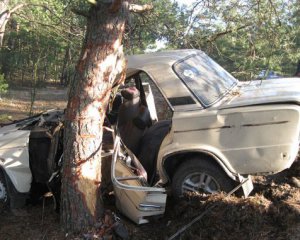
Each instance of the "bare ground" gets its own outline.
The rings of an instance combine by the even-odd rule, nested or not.
[[[168,239],[180,229],[202,214],[206,213],[199,220],[174,239],[257,239],[289,239],[293,240],[300,239],[300,190],[299,186],[300,174],[300,160],[293,164],[291,168],[280,173],[269,177],[254,177],[255,189],[249,198],[226,197],[222,194],[206,197],[190,196],[186,199],[176,203],[172,199],[168,199],[166,212],[164,216],[151,219],[151,223],[140,226],[134,224],[117,212],[114,206],[113,197],[106,202],[107,208],[115,212],[127,228],[131,240],[151,240]],[[29,204],[24,209],[13,212],[7,211],[0,215],[0,240],[29,239],[101,239],[99,231],[94,229],[91,234],[75,236],[65,235],[61,229],[59,222],[59,215],[53,211],[53,204],[50,198],[46,198],[34,206]],[[26,116],[26,106],[31,103],[22,91],[14,91],[10,96],[1,98],[0,107],[0,114],[10,114],[12,119]],[[36,108],[37,112],[51,108],[65,108],[66,91],[61,89],[39,90]],[[105,239],[116,239],[108,235]]]
[[[30,89],[25,88],[20,90],[9,90],[8,93],[1,97],[0,102],[0,123],[8,123],[14,120],[22,119],[23,118],[28,117],[30,109],[31,103],[31,93]],[[50,109],[63,109],[66,107],[67,93],[67,89],[55,88],[49,88],[45,89],[36,89],[36,95],[33,107],[33,115]]]

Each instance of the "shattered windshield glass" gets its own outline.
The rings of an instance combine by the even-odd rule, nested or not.
[[[206,106],[210,106],[218,100],[234,86],[237,84],[237,80],[220,66],[204,53],[200,53],[196,55],[194,54],[174,64],[173,69],[197,98]]]

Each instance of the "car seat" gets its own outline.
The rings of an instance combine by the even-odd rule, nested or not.
[[[140,146],[140,141],[147,127],[151,126],[151,119],[149,111],[146,106],[141,104],[140,96],[140,92],[134,87],[130,87],[120,91],[124,101],[120,107],[118,115],[118,122],[117,126],[122,140],[129,149],[137,156]]]
[[[149,185],[153,185],[155,181],[156,173],[156,166],[158,153],[162,142],[170,130],[171,125],[171,121],[169,120],[165,120],[158,122],[146,130],[141,140],[141,145],[140,150],[138,156],[138,158],[140,162],[143,166],[147,173],[148,177],[148,183]]]

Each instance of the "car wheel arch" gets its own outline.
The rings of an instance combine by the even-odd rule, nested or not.
[[[176,170],[188,159],[197,158],[201,159],[201,161],[211,161],[213,162],[211,163],[220,168],[232,179],[236,181],[237,180],[237,176],[229,170],[225,163],[217,156],[215,154],[208,151],[202,151],[204,150],[198,151],[193,151],[187,150],[189,151],[181,151],[170,154],[166,156],[163,160],[163,164],[162,164],[164,172],[165,173],[170,183]]]
[[[0,174],[2,174],[4,178],[7,189],[7,193],[9,198],[9,204],[10,208],[19,208],[25,206],[26,202],[27,197],[28,199],[29,193],[22,193],[18,192],[12,181],[3,166],[0,166]]]
[[[0,174],[2,174],[5,180],[7,185],[9,184],[9,180],[8,179],[9,177],[5,170],[3,166],[0,165]]]
[[[0,166],[0,174],[2,174],[3,175],[6,182],[7,188],[8,188],[8,192],[10,195],[12,191],[16,191],[17,192],[16,188],[11,179],[9,175],[6,171],[4,167],[2,166]]]
[[[10,198],[7,176],[5,172],[1,166],[0,167],[0,214],[4,208],[5,209],[9,206]]]

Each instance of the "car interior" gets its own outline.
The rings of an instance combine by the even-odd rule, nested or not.
[[[126,79],[125,84],[114,100],[112,109],[117,116],[116,123],[117,129],[122,141],[126,146],[137,158],[145,170],[148,176],[147,181],[150,186],[153,186],[156,182],[156,161],[160,145],[169,131],[171,124],[171,120],[167,119],[162,119],[158,120],[156,109],[162,107],[155,103],[155,100],[151,89],[156,87],[149,77],[146,73],[140,71],[132,75]],[[166,101],[164,104],[167,105]]]
[[[54,114],[50,113],[46,113],[42,115],[41,119],[36,122],[32,122],[30,125],[26,126],[26,130],[30,130],[29,143],[29,161],[30,167],[32,174],[33,180],[31,184],[30,197],[31,201],[36,201],[43,194],[48,191],[48,181],[52,175],[58,168],[58,162],[61,157],[63,153],[63,125],[62,121],[63,115],[63,111]],[[55,189],[50,188],[53,192]]]

